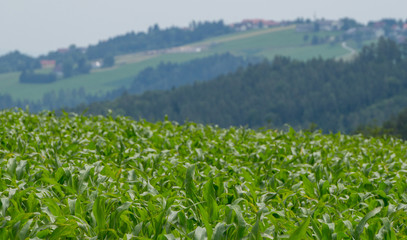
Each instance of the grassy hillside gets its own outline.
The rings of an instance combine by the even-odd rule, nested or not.
[[[181,62],[218,53],[230,52],[237,55],[264,57],[271,59],[276,55],[283,55],[292,57],[298,59],[307,59],[320,56],[324,58],[339,57],[344,55],[349,52],[342,48],[340,43],[330,44],[311,45],[309,40],[304,43],[304,33],[297,33],[292,25],[287,27],[254,30],[226,35],[219,37],[209,39],[204,41],[186,46],[186,47],[201,48],[203,52],[182,52],[179,47],[171,52],[161,52],[150,54],[143,53],[131,54],[116,57],[116,66],[110,69],[96,70],[88,75],[81,75],[44,85],[28,84],[20,84],[18,81],[19,74],[15,73],[11,74],[0,74],[0,94],[8,93],[15,99],[19,99],[38,100],[42,98],[43,94],[52,91],[58,92],[61,89],[78,89],[82,87],[87,93],[96,94],[107,92],[123,86],[128,86],[133,78],[143,69],[149,66],[155,66],[162,61]],[[329,33],[320,33],[314,34],[321,37],[326,37],[326,35],[335,36],[339,32],[333,32]],[[311,39],[313,34],[309,34]]]
[[[300,132],[258,131],[242,128],[223,129],[191,123],[183,125],[167,121],[155,123],[133,121],[126,118],[70,116],[57,117],[47,112],[37,115],[21,111],[1,111],[0,116],[0,199],[1,239],[67,239],[71,238],[90,239],[333,239],[402,239],[407,233],[406,156],[407,146],[404,141],[393,139],[366,139],[360,136],[353,136]]]
[[[139,62],[120,65],[109,69],[104,69],[95,71],[87,75],[81,75],[65,79],[49,84],[21,84],[18,80],[19,74],[16,73],[0,75],[0,93],[6,93],[17,99],[37,100],[42,98],[43,94],[52,91],[58,92],[61,89],[77,89],[83,87],[87,93],[93,94],[104,93],[124,86],[128,86],[134,78],[139,72],[147,67],[158,65],[160,62],[165,61],[182,62],[199,57],[207,56],[206,52],[200,54],[171,54],[160,57],[152,57]]]
[[[337,43],[331,45],[326,43],[324,44],[312,45],[311,40],[305,41],[303,40],[305,33],[296,33],[294,26],[290,26],[274,29],[268,29],[252,31],[245,33],[236,34],[224,39],[219,38],[206,41],[206,43],[214,44],[210,51],[218,52],[229,51],[236,54],[247,55],[252,55],[264,57],[271,59],[278,55],[288,56],[300,60],[306,60],[315,57],[329,58],[342,56],[348,52]],[[314,36],[322,37],[331,36],[336,36],[340,34],[340,32],[321,32],[319,33],[307,33],[311,39]]]

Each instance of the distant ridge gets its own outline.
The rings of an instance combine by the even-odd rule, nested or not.
[[[359,125],[375,119],[380,122],[384,121],[383,116],[383,110],[387,111],[387,115],[400,111],[403,106],[407,106],[407,70],[405,66],[407,59],[404,50],[394,42],[383,38],[376,44],[363,48],[359,56],[353,62],[336,61],[331,59],[325,60],[321,58],[313,59],[304,62],[290,59],[285,57],[277,57],[272,62],[266,61],[248,67],[210,81],[183,87],[170,91],[150,92],[140,95],[125,95],[113,101],[97,103],[77,108],[76,111],[80,113],[86,110],[91,114],[106,114],[108,109],[112,109],[114,113],[127,115],[136,119],[145,118],[150,121],[162,120],[166,114],[170,119],[181,122],[186,120],[203,123],[217,124],[223,127],[243,125],[256,128],[269,126],[280,127],[287,123],[296,128],[306,128],[314,123],[326,131],[341,131],[348,132],[353,130]],[[399,96],[397,105],[388,100]]]

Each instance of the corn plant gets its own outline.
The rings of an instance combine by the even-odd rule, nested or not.
[[[207,239],[212,240],[229,239],[403,239],[407,234],[407,163],[407,144],[394,138],[368,139],[357,136],[288,131],[260,131],[233,127],[226,129],[192,123],[181,125],[167,120],[155,123],[136,121],[123,117],[83,116],[68,114],[57,116],[51,112],[34,114],[19,109],[0,111],[0,239]]]

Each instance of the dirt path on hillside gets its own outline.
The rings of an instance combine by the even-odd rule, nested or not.
[[[270,33],[278,31],[288,30],[290,29],[294,29],[295,27],[293,24],[292,26],[280,27],[266,29],[263,31],[249,32],[251,33],[236,35],[238,36],[233,36],[216,41],[216,40],[213,42],[220,43],[231,41],[238,40],[242,39],[256,36]]]
[[[346,61],[349,60],[353,59],[353,57],[357,54],[357,50],[347,45],[347,44],[344,40],[341,45],[343,49],[344,49],[346,50],[350,52],[336,58],[337,59],[341,59]]]
[[[349,55],[350,54],[352,55],[356,53],[356,50],[348,46],[346,42],[342,42],[342,46],[344,49],[349,51]]]
[[[242,33],[234,36],[226,37],[219,39],[208,40],[200,43],[187,44],[182,46],[165,49],[145,51],[137,53],[123,55],[116,57],[116,65],[122,65],[132,63],[136,63],[144,61],[149,59],[155,57],[165,54],[174,53],[184,53],[201,51],[209,48],[211,44],[216,44],[228,42],[262,35],[280,31],[294,29],[295,25],[279,27],[272,28],[246,33]]]

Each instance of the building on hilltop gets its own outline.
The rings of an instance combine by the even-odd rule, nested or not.
[[[322,31],[336,31],[341,29],[343,24],[342,23],[341,21],[327,20],[326,20],[323,19],[316,22],[319,26],[319,30]]]
[[[56,65],[56,61],[54,60],[41,60],[40,62],[41,66],[43,69],[48,68],[54,68]]]
[[[313,32],[315,28],[314,24],[312,23],[305,23],[301,24],[297,24],[296,27],[296,32]]]
[[[96,61],[92,61],[91,64],[91,68],[94,69],[98,69],[102,67],[103,65],[101,60],[94,60]]]
[[[280,25],[280,23],[272,20],[256,19],[246,19],[238,23],[230,24],[229,27],[233,28],[238,31],[244,31],[252,29],[266,28],[275,27]]]
[[[317,20],[313,22],[309,22],[297,24],[296,27],[296,31],[299,32],[304,32],[323,31],[336,31],[341,29],[343,25],[344,24],[340,21],[329,20],[321,19],[322,20]]]

